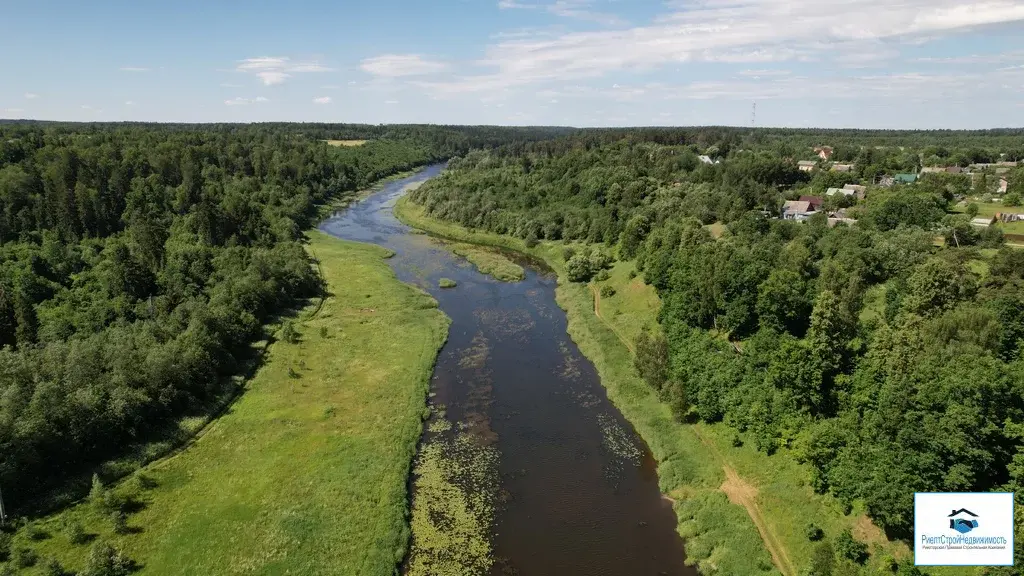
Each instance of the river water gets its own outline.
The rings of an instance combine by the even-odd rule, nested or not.
[[[555,302],[556,279],[539,264],[523,262],[527,278],[518,283],[501,283],[481,273],[437,242],[411,231],[392,216],[392,208],[407,186],[436,176],[444,167],[437,164],[409,178],[389,183],[380,191],[322,223],[321,229],[340,238],[383,245],[397,254],[388,261],[400,279],[429,291],[452,321],[447,342],[440,353],[431,384],[432,404],[444,407],[444,416],[497,454],[494,473],[498,493],[490,535],[497,560],[490,574],[530,576],[601,576],[696,575],[696,570],[684,565],[684,551],[671,505],[659,492],[654,460],[646,445],[608,399],[594,367],[566,334],[566,316]],[[438,289],[438,280],[444,276],[459,283],[455,289]]]

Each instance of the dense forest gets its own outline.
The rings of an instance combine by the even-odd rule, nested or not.
[[[636,368],[681,421],[726,422],[767,454],[783,450],[808,466],[816,491],[831,493],[848,507],[858,502],[891,537],[911,536],[914,491],[1017,491],[1020,505],[1024,476],[1024,250],[1007,246],[998,227],[979,229],[950,210],[976,183],[958,174],[927,175],[913,185],[869,187],[866,200],[846,202],[856,224],[829,222],[824,209],[802,223],[778,218],[783,201],[850,183],[871,183],[875,175],[918,170],[927,156],[978,161],[1020,159],[1021,131],[954,132],[766,131],[752,134],[729,129],[585,131],[554,140],[471,153],[450,163],[450,170],[412,194],[430,215],[474,228],[518,236],[529,243],[547,239],[604,244],[624,260],[634,260],[643,281],[655,287],[663,303],[657,329],[643,333],[637,341]],[[857,163],[852,172],[800,171],[795,160],[815,157],[814,146],[831,145]],[[566,273],[571,281],[585,281],[601,267],[592,261],[595,254],[578,248],[566,250]],[[1024,169],[1007,172],[1010,194],[1024,192]],[[1022,510],[1018,505],[1017,562],[1024,561]]]
[[[117,124],[0,123],[0,484],[9,513],[22,512],[32,499],[106,458],[122,454],[127,445],[219,394],[269,317],[320,291],[320,281],[302,244],[302,231],[315,222],[318,205],[339,199],[390,175],[476,148],[549,137],[559,130],[413,126],[225,125],[194,126]],[[362,146],[331,147],[320,139],[368,138]]]

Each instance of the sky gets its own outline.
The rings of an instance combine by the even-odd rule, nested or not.
[[[1,0],[0,117],[76,121],[247,122],[278,121],[593,126],[705,125],[891,128],[983,128],[1024,126],[1024,0],[970,2],[935,0],[294,0],[287,2],[222,0],[102,0]]]

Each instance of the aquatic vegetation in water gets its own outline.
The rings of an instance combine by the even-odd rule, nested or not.
[[[488,573],[494,562],[493,551],[490,539],[499,480],[497,472],[498,452],[494,447],[480,445],[468,434],[458,433],[453,437],[437,434],[424,447],[415,465],[415,494],[412,510],[412,544],[407,572],[407,576],[475,576]]]
[[[447,278],[440,278],[438,286],[443,289],[453,288],[457,286],[457,282],[451,279]]]
[[[625,461],[637,466],[641,464],[642,453],[631,436],[611,415],[601,413],[597,417],[602,435],[602,444],[610,453]]]

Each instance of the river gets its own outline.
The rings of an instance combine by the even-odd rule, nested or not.
[[[499,282],[483,274],[440,244],[410,230],[393,216],[392,208],[407,186],[436,176],[444,167],[436,164],[411,177],[389,183],[382,190],[326,220],[320,228],[336,237],[381,245],[397,253],[389,262],[399,278],[429,291],[452,321],[448,340],[439,356],[431,384],[431,405],[445,408],[442,416],[495,453],[496,503],[489,535],[497,561],[490,572],[495,575],[546,576],[591,576],[696,575],[695,569],[684,565],[684,551],[670,503],[659,493],[655,462],[644,442],[608,399],[592,364],[566,334],[566,317],[555,301],[556,278],[540,264],[523,262],[527,278],[517,283]],[[458,282],[456,289],[437,288],[442,276]]]

